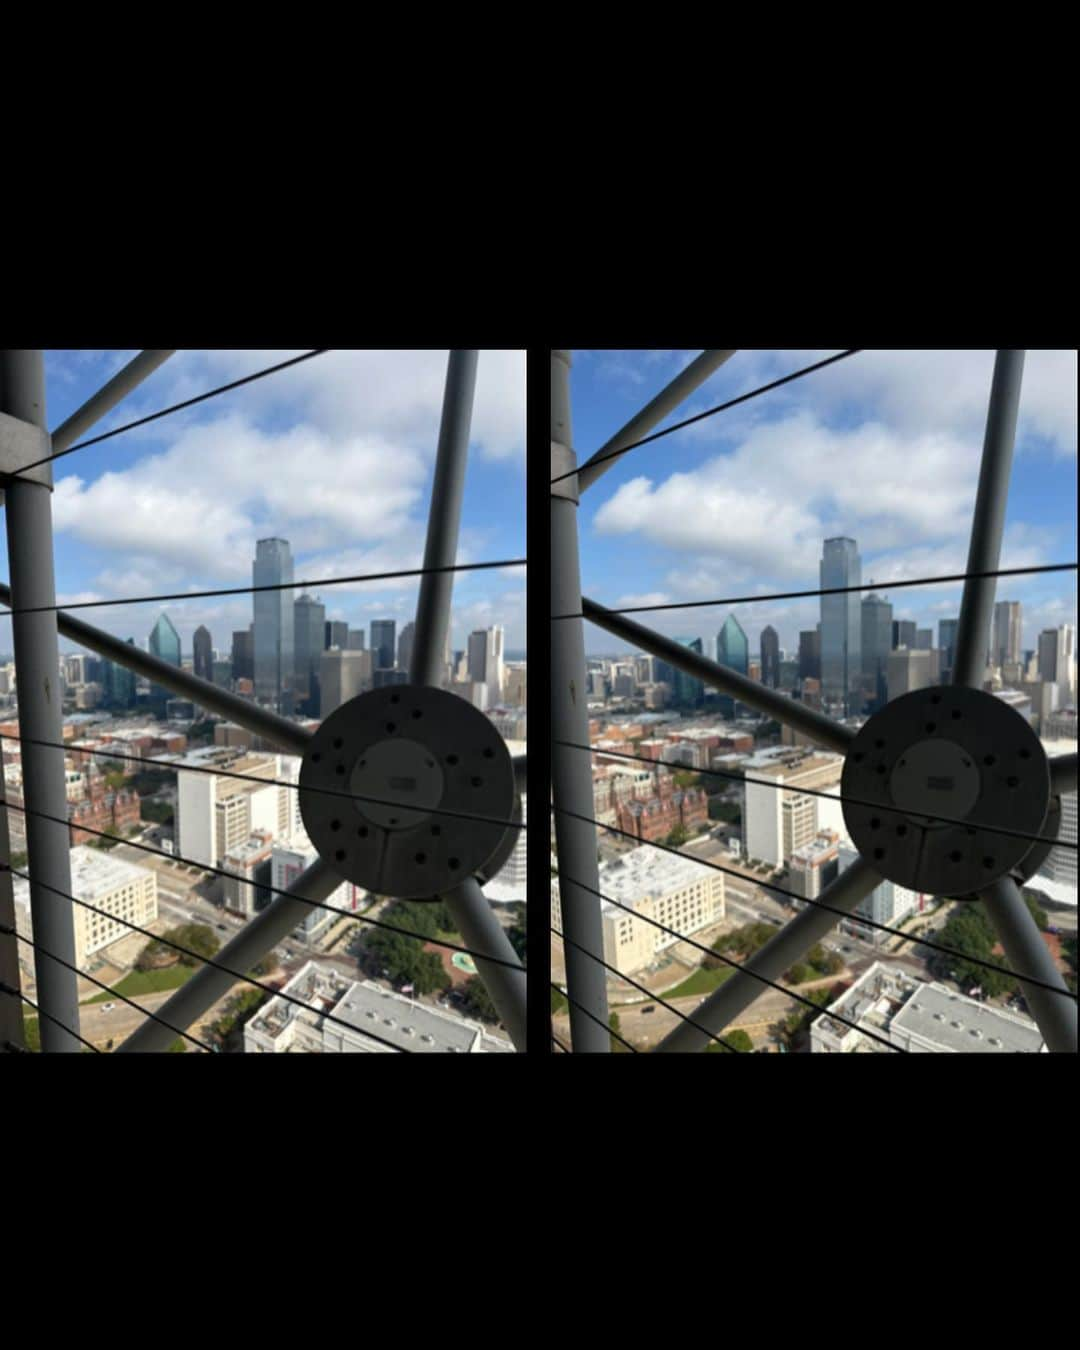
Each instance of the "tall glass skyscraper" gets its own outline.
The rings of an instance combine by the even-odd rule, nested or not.
[[[107,707],[114,709],[127,709],[133,707],[136,701],[136,675],[127,668],[106,660],[103,664],[103,679],[105,703]],[[135,647],[134,638],[128,638],[128,644]]]
[[[673,674],[674,683],[673,702],[680,707],[698,707],[704,702],[705,688],[703,681],[689,675],[678,669],[674,669]],[[673,640],[703,656],[703,644],[701,638],[677,637]]]
[[[322,653],[324,649],[325,623],[325,606],[315,598],[305,593],[294,601],[294,625],[296,692],[298,699],[306,700],[308,715],[319,716],[319,672]]]
[[[208,629],[201,624],[195,631],[193,638],[193,663],[195,675],[211,683],[213,679],[213,659],[212,636]]]
[[[748,675],[749,659],[749,645],[747,637],[734,615],[729,615],[717,636],[716,643],[716,662],[742,675]],[[718,700],[719,710],[723,716],[730,718],[736,715],[736,701],[729,695],[719,695]]]
[[[761,630],[760,641],[761,680],[767,688],[778,688],[780,681],[780,651],[777,631],[770,625]]]
[[[157,620],[149,638],[149,650],[152,655],[177,667],[181,667],[181,643],[178,633],[166,614],[162,613]],[[151,702],[163,709],[167,701],[173,695],[162,686],[152,683],[150,693]]]
[[[821,596],[821,678],[823,699],[842,707],[844,716],[858,711],[860,704],[859,688],[861,677],[861,599],[857,592]],[[825,540],[820,568],[820,588],[824,589],[861,586],[861,561],[855,540],[843,536]]]
[[[294,674],[294,596],[289,590],[256,590],[253,595],[254,677],[256,700],[280,711],[290,711]],[[271,538],[258,541],[253,568],[253,586],[260,587],[282,585],[294,581],[293,562],[288,541]]]
[[[370,644],[373,657],[373,668],[378,669],[392,669],[395,665],[395,638],[396,624],[394,620],[371,621],[371,639]]]
[[[872,594],[861,600],[861,667],[865,691],[869,699],[878,706],[883,706],[888,697],[887,682],[888,661],[892,645],[892,606],[885,598]]]
[[[958,626],[958,619],[941,619],[938,624],[938,644],[940,652],[940,675],[944,684],[953,669],[956,634]]]

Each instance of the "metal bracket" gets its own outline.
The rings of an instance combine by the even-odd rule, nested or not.
[[[48,460],[51,454],[51,437],[47,432],[33,424],[0,412],[0,484],[15,474],[53,490],[52,466],[50,462],[41,463],[37,461]],[[4,497],[0,490],[0,503]],[[28,469],[28,465],[36,466]]]
[[[576,452],[559,442],[551,441],[551,478],[562,480],[551,484],[551,494],[571,500],[576,506],[579,502],[579,490],[576,472],[578,467]],[[566,474],[573,474],[573,477],[561,477]]]

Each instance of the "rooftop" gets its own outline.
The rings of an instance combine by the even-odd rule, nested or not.
[[[632,905],[648,897],[658,897],[719,875],[715,870],[688,859],[660,852],[650,847],[642,847],[632,850],[617,860],[601,865],[599,875],[600,889],[622,903]],[[602,902],[602,909],[613,910],[618,907]]]

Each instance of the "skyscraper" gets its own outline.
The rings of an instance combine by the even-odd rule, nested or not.
[[[200,625],[195,631],[193,638],[193,658],[194,674],[198,677],[213,682],[213,651],[211,634],[205,626]]]
[[[253,633],[251,626],[245,630],[234,631],[232,637],[232,676],[234,680],[243,679],[254,680],[254,656]]]
[[[842,705],[845,713],[854,712],[859,702],[858,690],[861,677],[861,602],[857,592],[821,596],[821,677],[823,699]],[[820,569],[820,587],[824,589],[861,586],[861,561],[855,540],[843,536],[825,540]]]
[[[370,644],[374,669],[392,669],[395,664],[395,638],[396,622],[392,620],[377,620],[370,623],[371,639]]]
[[[892,626],[892,649],[896,650],[903,647],[913,650],[917,650],[917,624],[913,621],[902,621],[894,620]]]
[[[181,643],[178,633],[166,614],[162,613],[158,618],[149,637],[149,650],[151,654],[179,668],[181,664]],[[166,701],[174,695],[162,686],[155,683],[151,685],[150,698],[154,705],[163,711]]]
[[[742,675],[747,675],[749,666],[749,644],[746,634],[733,614],[729,614],[716,639],[716,659],[717,663]],[[730,718],[736,715],[736,700],[728,695],[720,694],[717,699],[717,705],[721,715]]]
[[[294,672],[294,603],[292,593],[286,589],[276,590],[256,590],[253,595],[254,611],[254,678],[256,699],[281,711],[290,707]],[[258,541],[253,570],[254,587],[283,586],[293,581],[293,562],[288,542],[277,537]]]
[[[410,667],[415,629],[414,623],[410,622],[403,627],[398,642],[398,655],[397,666],[404,671],[408,671]]]
[[[497,625],[485,630],[476,630],[468,636],[468,678],[471,683],[482,683],[488,687],[488,706],[496,706],[501,696],[504,671],[503,650],[504,630]]]
[[[328,649],[321,654],[320,665],[320,703],[319,716],[326,718],[345,702],[372,687],[372,653],[368,651],[354,651],[338,649]]]
[[[933,632],[932,628],[920,629],[917,628],[915,646],[916,650],[931,650],[933,645]]]
[[[812,678],[816,680],[820,679],[820,625],[813,630],[800,631],[799,638],[798,674],[800,679]]]
[[[950,679],[954,661],[955,642],[958,625],[958,619],[939,620],[938,629],[938,644],[940,651],[941,674],[943,683]]]
[[[887,698],[887,672],[892,636],[892,606],[885,598],[872,593],[861,601],[861,666],[865,690],[870,700],[879,706],[883,705]]]
[[[304,593],[294,601],[294,628],[296,696],[305,703],[307,712],[313,716],[318,715],[319,699],[319,672],[325,632],[325,606],[316,598]]]
[[[136,701],[134,672],[124,667],[109,661],[105,661],[103,679],[105,703],[107,707],[115,709],[127,709],[133,707]],[[128,638],[128,644],[135,647],[134,638]]]
[[[1065,625],[1058,628],[1042,630],[1038,640],[1038,677],[1040,681],[1058,683],[1063,702],[1076,696],[1073,683],[1075,648],[1075,631],[1071,625]]]
[[[704,682],[676,668],[673,672],[674,685],[673,702],[681,707],[698,707],[704,702]],[[701,638],[675,637],[675,641],[691,650],[703,655],[703,644]]]
[[[1021,633],[1022,619],[1020,602],[995,602],[993,617],[990,663],[999,667],[1007,663],[1014,664],[1021,661]]]
[[[778,688],[780,680],[780,653],[778,635],[772,626],[767,626],[761,631],[760,644],[760,653],[762,677],[762,682],[766,687]]]
[[[366,650],[366,637],[363,628],[348,630],[346,647],[348,650],[359,651]]]
[[[335,621],[325,621],[324,650],[335,646],[343,650],[349,647],[349,631],[347,622]]]

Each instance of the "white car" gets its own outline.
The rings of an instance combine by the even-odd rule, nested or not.
[[[102,1011],[106,1013],[111,1012],[115,1007],[115,1003],[109,1002],[103,1005]]]

